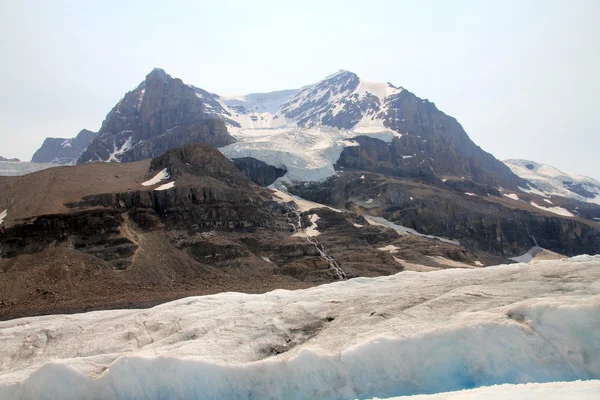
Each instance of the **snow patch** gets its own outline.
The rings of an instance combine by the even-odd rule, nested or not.
[[[370,198],[364,202],[367,204],[369,204],[373,203],[373,199],[371,198]]]
[[[564,208],[556,206],[557,207],[546,207],[539,205],[533,201],[529,203],[535,207],[539,209],[553,213],[558,215],[570,217],[574,217],[574,215],[570,212]]]
[[[468,192],[465,192],[465,195],[472,196],[478,196],[474,193]]]
[[[7,209],[5,210],[4,211],[0,213],[0,225],[5,221],[3,220],[7,217],[8,213],[8,210]]]
[[[131,149],[132,145],[132,136],[129,136],[129,137],[118,150],[115,144],[114,146],[113,144],[114,148],[113,152],[109,155],[108,162],[120,162],[120,159],[116,157],[119,156],[123,154],[130,149]],[[130,132],[132,131],[130,131],[123,131],[119,133]]]
[[[156,191],[160,191],[167,190],[175,187],[175,181],[173,181],[168,183],[167,183],[160,186],[154,189]]]
[[[143,186],[152,186],[164,180],[168,180],[170,177],[170,175],[167,168],[164,168],[151,179],[142,183]]]
[[[320,232],[316,229],[318,228],[317,223],[318,219],[319,221],[319,216],[316,214],[312,214],[309,216],[309,220],[312,224],[304,229],[304,230],[296,232],[291,236],[296,237],[314,237],[320,235]]]
[[[518,201],[519,199],[518,195],[513,193],[509,193],[509,194],[502,193],[502,195],[511,199]]]
[[[376,217],[368,215],[363,215],[367,221],[372,225],[376,225],[383,226],[393,229],[400,233],[405,234],[412,234],[427,238],[439,240],[445,243],[456,245],[461,245],[458,241],[448,239],[435,236],[422,234],[413,229],[398,225],[387,220],[381,217]]]

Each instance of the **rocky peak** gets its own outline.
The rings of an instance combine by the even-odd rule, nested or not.
[[[170,79],[172,79],[170,75],[166,73],[163,69],[156,67],[146,76],[146,81],[149,80],[159,80],[163,82],[167,82]]]
[[[124,97],[109,113],[103,123],[98,136],[80,158],[78,164],[93,161],[132,161],[159,156],[168,150],[189,143],[207,142],[220,147],[235,141],[228,133],[223,121],[205,113],[205,105],[202,96],[196,93],[197,89],[184,83],[181,79],[173,78],[162,69],[154,68],[137,88],[127,93]]]

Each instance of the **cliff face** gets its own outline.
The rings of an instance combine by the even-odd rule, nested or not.
[[[207,143],[219,147],[235,142],[228,133],[223,121],[206,113],[206,105],[191,86],[186,85],[179,79],[174,79],[159,69],[154,69],[137,88],[127,94],[108,114],[98,134],[77,162],[82,163],[96,161],[135,161],[158,156],[171,149],[187,143]]]
[[[425,234],[441,236],[456,240],[466,247],[506,257],[514,257],[524,253],[535,245],[569,256],[580,254],[597,254],[600,250],[600,230],[597,223],[573,218],[564,218],[547,213],[538,213],[533,209],[516,208],[493,192],[493,188],[477,187],[481,194],[458,191],[451,185],[440,183],[436,185],[366,173],[364,179],[359,178],[360,172],[353,173],[347,172],[323,182],[292,187],[294,194],[309,200],[366,214],[375,215]]]

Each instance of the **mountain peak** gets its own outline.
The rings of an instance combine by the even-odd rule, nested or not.
[[[159,80],[166,81],[170,76],[163,69],[156,67],[146,76],[146,79],[152,78],[157,79],[161,79]]]
[[[336,73],[329,75],[322,80],[324,81],[329,80],[340,77],[358,77],[355,73],[345,70],[341,69],[336,72]]]

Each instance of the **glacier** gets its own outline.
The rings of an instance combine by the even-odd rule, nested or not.
[[[428,272],[405,271],[392,276],[373,278],[358,278],[297,291],[278,290],[263,294],[226,293],[181,299],[148,309],[98,311],[79,314],[31,317],[0,322],[0,399],[132,399],[136,398],[261,399],[349,399],[432,394],[504,384],[571,382],[598,393],[598,385],[589,380],[600,379],[600,255],[473,269],[450,269]]]

